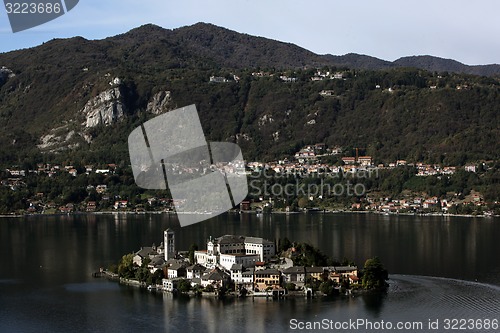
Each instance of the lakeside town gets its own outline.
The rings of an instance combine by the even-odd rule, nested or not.
[[[389,195],[380,191],[368,191],[363,183],[358,191],[354,187],[351,196],[355,199],[339,204],[326,203],[322,187],[314,193],[304,192],[304,198],[300,198],[300,193],[295,193],[295,202],[283,202],[282,193],[275,193],[272,183],[270,188],[263,187],[262,182],[257,187],[253,184],[259,178],[296,180],[312,179],[331,180],[380,178],[383,172],[397,172],[401,170],[410,170],[417,179],[449,179],[459,171],[479,176],[492,168],[494,161],[481,161],[477,163],[469,163],[464,166],[445,166],[400,160],[385,164],[381,163],[375,164],[375,157],[359,154],[360,148],[354,148],[355,155],[345,151],[339,146],[329,147],[323,143],[308,145],[299,150],[293,157],[269,162],[252,161],[245,164],[251,190],[250,195],[234,210],[244,212],[284,212],[288,213],[310,211],[363,211],[387,214],[446,214],[488,216],[498,215],[500,211],[499,202],[486,200],[484,194],[472,188],[469,193],[447,192],[439,196],[423,192],[402,191],[400,195]],[[8,208],[7,215],[127,212],[141,213],[150,212],[174,212],[176,203],[170,198],[158,193],[142,193],[135,195],[120,190],[119,185],[121,179],[129,174],[129,167],[112,163],[79,166],[39,163],[36,169],[25,169],[14,166],[6,169],[0,175],[0,186],[12,193],[24,191],[21,202],[14,202]],[[41,191],[34,191],[32,187],[38,187],[41,180],[48,192],[52,191],[51,184],[60,180],[68,183],[60,186],[76,187],[65,197]]]
[[[178,252],[176,248],[175,232],[168,228],[164,233],[164,240],[159,246],[153,245],[124,256],[118,265],[106,270],[101,269],[101,275],[111,277],[119,277],[121,283],[174,293],[188,293],[192,295],[223,296],[227,295],[240,296],[261,296],[270,297],[331,295],[349,294],[356,290],[385,290],[388,275],[378,258],[368,259],[362,271],[353,263],[338,264],[329,259],[316,249],[307,244],[292,243],[285,239],[277,244],[264,238],[233,235],[224,235],[219,238],[208,238],[205,250],[196,250],[194,245],[189,251]],[[304,257],[310,258],[305,262]]]

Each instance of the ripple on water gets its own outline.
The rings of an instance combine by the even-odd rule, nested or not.
[[[415,320],[416,318],[420,320],[453,318],[460,319],[478,319],[483,318],[498,319],[500,314],[500,287],[486,284],[451,279],[419,276],[392,275],[388,296],[383,311],[387,315],[397,312],[398,316]]]

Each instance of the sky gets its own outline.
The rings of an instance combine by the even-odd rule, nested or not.
[[[151,23],[170,29],[202,22],[210,23],[240,32],[293,43],[319,54],[343,55],[351,52],[373,56],[386,60],[393,61],[403,56],[420,55],[430,55],[457,60],[470,65],[500,63],[500,1],[496,0],[341,0],[216,0],[206,1],[184,0],[80,0],[79,4],[65,15],[45,24],[22,32],[12,33],[5,8],[0,8],[0,53],[36,46],[55,38],[65,38],[81,36],[87,39],[100,39],[126,32],[141,25]]]

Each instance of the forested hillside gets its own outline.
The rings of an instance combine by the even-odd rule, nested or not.
[[[144,120],[176,107],[196,104],[209,139],[236,141],[242,146],[247,159],[269,159],[293,154],[305,144],[324,143],[348,148],[361,147],[378,162],[403,159],[461,165],[468,161],[497,159],[499,152],[499,82],[496,78],[398,67],[374,58],[348,55],[341,59],[333,56],[320,56],[294,45],[242,34],[207,24],[198,24],[170,31],[150,25],[135,29],[125,34],[98,41],[90,41],[80,38],[50,41],[36,48],[0,54],[0,66],[4,66],[0,79],[0,163],[4,166],[52,159],[98,161],[104,159],[128,163],[126,139],[129,132]],[[98,102],[103,100],[109,104],[104,106],[119,113],[109,115],[109,121],[96,122],[90,118],[100,112]],[[341,77],[312,81],[318,71],[336,73]],[[148,110],[148,105],[162,92],[170,94]],[[211,76],[227,78],[225,83],[209,83]],[[401,64],[409,66],[415,63],[407,60]],[[360,69],[364,67],[383,68],[374,70]],[[294,79],[285,83],[283,76]]]

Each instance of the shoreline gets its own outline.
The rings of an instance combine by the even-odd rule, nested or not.
[[[335,295],[327,295],[318,291],[309,295],[308,295],[306,290],[294,291],[288,291],[284,294],[280,295],[273,295],[272,291],[258,292],[249,292],[245,295],[239,295],[233,291],[228,292],[221,296],[215,292],[207,292],[203,291],[200,295],[193,291],[186,292],[174,292],[165,290],[159,285],[153,287],[135,280],[121,278],[117,279],[112,279],[107,277],[103,277],[110,281],[116,282],[120,285],[126,286],[163,294],[165,293],[177,296],[209,298],[215,298],[219,299],[230,298],[240,299],[263,298],[279,299],[298,298],[308,298],[339,297],[341,298],[373,293],[384,293],[388,291],[388,288],[384,289],[380,289],[366,290],[361,288],[347,289],[343,295],[338,288],[339,293]]]
[[[425,213],[389,213],[374,211],[362,211],[327,210],[323,211],[315,211],[293,212],[284,212],[278,211],[267,213],[261,213],[253,211],[229,211],[222,214],[238,214],[267,215],[275,214],[280,215],[314,214],[371,214],[389,216],[411,216],[420,217],[424,216],[439,217],[455,217],[478,218],[499,218],[500,215],[484,215],[462,214]],[[123,211],[104,211],[100,212],[81,212],[63,213],[45,214],[41,213],[20,215],[18,214],[0,215],[0,218],[49,217],[59,216],[98,215],[161,215],[165,214],[170,215],[176,215],[176,211],[147,211],[143,212]]]
[[[428,275],[394,273],[396,274],[389,274],[388,282],[394,281],[401,277],[409,277],[433,280],[456,282],[463,283],[496,289],[500,289],[500,285],[492,282],[485,282],[469,279],[465,279],[449,277]],[[120,278],[119,279],[107,277],[101,277],[111,282],[115,282],[120,285],[137,288],[159,293],[176,294],[172,292],[164,290],[158,286],[152,289],[148,289],[148,285],[135,280]],[[389,292],[389,287],[386,289],[381,289],[367,290],[360,288],[350,289],[352,293],[335,295],[334,297],[355,296],[365,294],[384,292]],[[273,298],[273,294],[264,294],[264,292],[250,293],[244,296],[239,296],[231,292],[224,295],[235,298],[247,298],[260,297]],[[191,291],[188,293],[177,293],[177,295],[182,295],[192,297],[204,297],[215,298],[219,296],[212,292],[203,292],[200,296]],[[307,297],[304,291],[291,291],[279,298],[284,298]],[[328,297],[330,296],[318,293],[319,294],[314,294],[312,298],[323,297]]]

